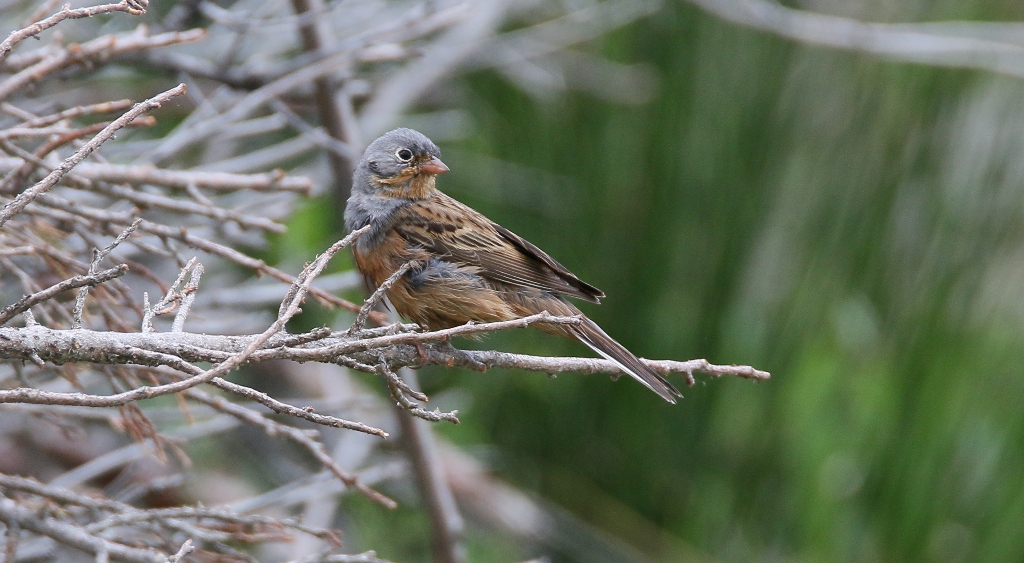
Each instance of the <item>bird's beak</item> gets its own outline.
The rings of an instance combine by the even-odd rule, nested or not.
[[[420,171],[435,175],[444,173],[450,170],[440,159],[433,157],[430,160],[420,165]]]

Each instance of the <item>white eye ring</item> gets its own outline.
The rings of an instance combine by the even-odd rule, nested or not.
[[[414,155],[413,155],[412,151],[406,148],[401,148],[396,151],[395,155],[399,161],[403,162],[407,162],[411,161]]]

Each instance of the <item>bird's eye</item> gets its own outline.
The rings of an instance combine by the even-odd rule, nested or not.
[[[397,150],[396,155],[399,160],[403,162],[409,162],[413,157],[413,153],[409,149],[404,148]]]

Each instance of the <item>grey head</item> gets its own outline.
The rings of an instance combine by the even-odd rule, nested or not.
[[[399,128],[384,134],[368,146],[357,168],[355,180],[366,179],[371,188],[380,187],[382,182],[395,186],[389,182],[401,179],[410,180],[421,171],[431,174],[442,173],[448,169],[440,161],[440,150],[428,137],[414,130],[406,128]]]
[[[378,240],[390,226],[390,218],[396,210],[426,196],[433,189],[435,176],[449,170],[440,159],[440,150],[428,137],[412,129],[400,128],[384,134],[368,146],[354,173],[351,194],[347,204],[344,216],[346,227],[349,231],[357,229],[369,224],[373,225],[373,230],[360,238],[359,245],[364,246]]]

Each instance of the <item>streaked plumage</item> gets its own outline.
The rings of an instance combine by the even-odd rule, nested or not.
[[[429,329],[438,329],[461,325],[469,321],[484,322],[508,320],[543,312],[561,316],[582,315],[565,297],[572,297],[597,303],[604,293],[584,282],[539,248],[435,188],[435,176],[448,170],[439,159],[440,151],[428,138],[410,129],[395,129],[375,141],[367,149],[355,172],[352,191],[345,213],[346,226],[350,231],[372,224],[372,229],[358,240],[353,248],[356,264],[371,286],[377,287],[402,265],[414,259],[418,264],[394,283],[387,296],[398,312]],[[535,324],[545,332],[578,339],[671,403],[681,394],[670,383],[609,336],[589,318],[578,325]]]

